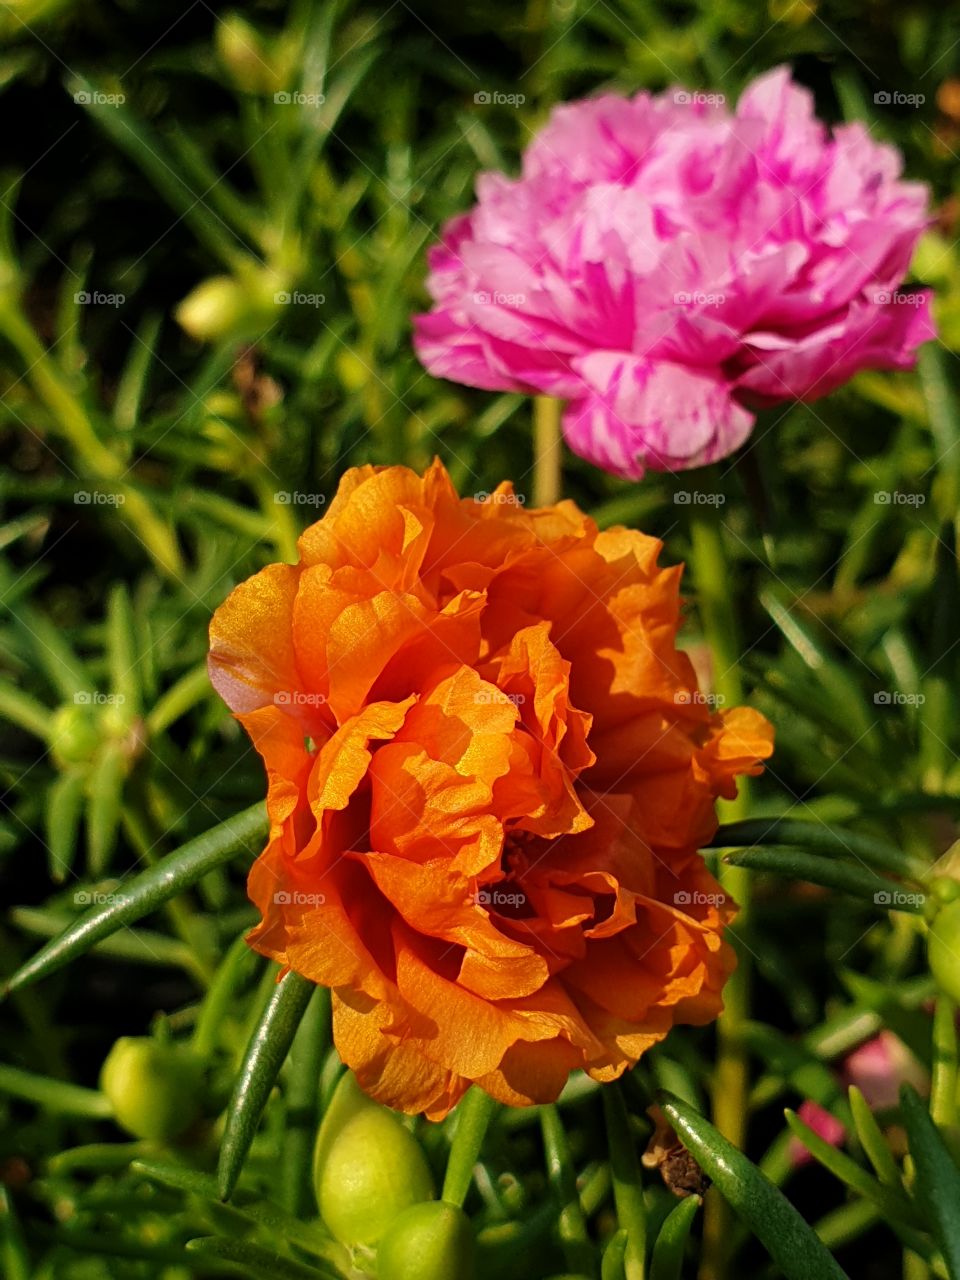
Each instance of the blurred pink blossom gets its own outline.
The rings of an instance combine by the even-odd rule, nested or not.
[[[813,115],[813,96],[780,67],[754,81],[731,114],[719,96],[675,91],[629,99],[611,94],[559,107],[527,150],[519,180],[493,172],[479,176],[475,209],[451,222],[429,256],[432,310],[415,320],[417,353],[431,373],[482,388],[549,394],[567,400],[564,433],[573,450],[610,471],[639,478],[647,467],[670,470],[701,465],[732,452],[749,436],[758,406],[822,396],[865,368],[908,368],[920,343],[934,336],[926,291],[900,291],[916,243],[927,222],[927,190],[922,184],[900,181],[901,155],[855,122],[830,131]]]

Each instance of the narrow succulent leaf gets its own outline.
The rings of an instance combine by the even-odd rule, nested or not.
[[[855,1130],[861,1145],[882,1185],[899,1187],[901,1181],[899,1169],[888,1144],[883,1135],[861,1091],[852,1084],[849,1089],[849,1102]]]
[[[680,1201],[667,1216],[662,1225],[654,1245],[650,1269],[650,1280],[681,1280],[685,1250],[693,1222],[701,1203],[701,1197],[691,1194]]]
[[[682,1141],[720,1193],[750,1228],[789,1280],[850,1280],[794,1207],[758,1169],[711,1124],[688,1104],[671,1095],[661,1095],[660,1105]]]
[[[48,852],[48,865],[52,881],[57,884],[63,883],[74,865],[79,824],[84,799],[85,779],[82,773],[64,773],[55,780],[48,791],[44,818]]]
[[[42,740],[47,738],[50,725],[51,713],[41,702],[6,683],[0,683],[0,719],[6,720]]]
[[[319,1280],[340,1280],[344,1273],[321,1264],[307,1266],[274,1251],[248,1241],[217,1237],[202,1237],[187,1242],[186,1250],[200,1259],[208,1259],[234,1263],[243,1268],[244,1273],[258,1280]]]
[[[922,913],[924,894],[904,888],[901,884],[859,866],[786,846],[763,846],[744,850],[725,856],[724,861],[731,865],[816,884],[851,895],[880,910],[899,910],[917,914]]]
[[[607,1243],[603,1253],[601,1265],[601,1280],[625,1280],[625,1256],[628,1239],[628,1232],[622,1228],[613,1234]]]
[[[248,1046],[228,1109],[218,1162],[217,1179],[219,1196],[223,1200],[229,1199],[239,1177],[269,1095],[290,1049],[295,1034],[309,1002],[316,990],[316,985],[291,970],[276,986]]]
[[[282,1152],[280,1198],[286,1209],[300,1217],[313,1216],[317,1211],[312,1188],[312,1171],[313,1149],[320,1118],[320,1102],[319,1083],[324,1059],[331,1045],[331,999],[328,989],[318,988],[303,1017],[292,1044],[286,1082],[286,1113],[282,1139]]]
[[[31,1262],[16,1213],[7,1188],[0,1185],[0,1262],[5,1280],[30,1280],[34,1273]]]
[[[785,1115],[789,1128],[813,1157],[846,1185],[861,1195],[877,1204],[888,1218],[916,1226],[922,1224],[915,1208],[902,1192],[884,1186],[853,1160],[821,1137],[801,1120],[792,1110],[786,1108]]]
[[[915,1164],[917,1201],[924,1208],[952,1280],[960,1280],[960,1170],[918,1094],[910,1085],[903,1085],[900,1096],[901,1112],[908,1137],[909,1150]]]
[[[4,1064],[0,1064],[0,1093],[33,1103],[48,1112],[92,1119],[110,1118],[112,1109],[108,1100],[101,1092],[37,1074]]]
[[[16,990],[55,972],[108,936],[151,912],[169,899],[184,891],[209,872],[225,863],[241,852],[254,853],[269,829],[264,803],[258,803],[192,840],[154,866],[120,887],[107,903],[94,906],[33,956],[6,983],[6,992]]]
[[[558,1235],[568,1269],[572,1272],[592,1270],[594,1265],[594,1250],[589,1238],[577,1191],[577,1177],[566,1133],[556,1104],[547,1104],[539,1108],[548,1178],[558,1206]]]
[[[95,878],[101,877],[109,865],[115,844],[122,810],[123,790],[126,771],[126,759],[123,747],[118,742],[103,749],[88,778],[87,835],[89,873]]]
[[[929,869],[928,865],[890,842],[874,837],[839,829],[822,822],[781,817],[777,818],[753,818],[720,826],[707,847],[720,848],[744,848],[759,845],[787,845],[814,852],[830,853],[864,862],[880,870],[904,877],[923,876]]]
[[[111,592],[108,604],[107,619],[108,653],[112,692],[121,702],[123,712],[133,717],[139,712],[141,699],[138,675],[138,645],[131,601],[125,584],[117,583]]]

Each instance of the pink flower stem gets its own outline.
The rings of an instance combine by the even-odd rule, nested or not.
[[[735,603],[717,505],[707,504],[691,507],[691,560],[700,618],[713,658],[713,688],[720,710],[744,703],[740,672],[741,646]],[[747,1120],[748,1061],[741,1034],[750,1010],[750,978],[749,953],[740,952],[738,967],[724,988],[724,1010],[717,1024],[718,1054],[712,1092],[713,1121],[722,1134],[741,1150],[745,1143]],[[716,1195],[707,1197],[705,1205],[704,1238],[700,1280],[723,1280],[728,1270],[732,1223],[727,1203]],[[723,888],[740,906],[735,928],[742,931],[749,912],[750,878],[745,869],[721,866],[719,876]],[[749,810],[749,791],[746,778],[740,780],[736,799],[722,804],[722,820],[728,822],[744,818]]]
[[[537,396],[534,400],[534,446],[533,505],[539,507],[552,505],[559,501],[561,495],[562,449],[561,420],[562,402],[550,396]]]

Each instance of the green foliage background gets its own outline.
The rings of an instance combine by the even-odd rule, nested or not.
[[[206,5],[17,2],[0,6],[0,100],[5,140],[0,188],[0,714],[7,720],[0,757],[1,960],[9,971],[92,902],[188,839],[255,802],[263,792],[261,767],[207,684],[203,667],[208,617],[235,583],[274,558],[292,558],[297,531],[318,515],[347,465],[444,459],[464,494],[492,489],[505,476],[530,493],[531,403],[435,381],[415,361],[409,317],[426,306],[424,253],[445,220],[468,206],[479,169],[517,170],[519,153],[554,103],[610,85],[625,91],[681,84],[734,98],[749,78],[785,60],[814,91],[825,119],[862,119],[905,152],[907,173],[930,183],[940,212],[915,262],[917,280],[936,286],[943,343],[925,349],[917,374],[863,376],[825,402],[768,413],[745,456],[716,476],[750,697],[777,725],[777,755],[755,795],[754,812],[812,818],[885,839],[928,863],[953,842],[960,797],[956,692],[960,643],[955,527],[960,490],[955,348],[960,346],[960,261],[957,254],[960,12],[932,3],[585,0],[248,4],[229,14]],[[8,1185],[5,1274],[67,1277],[263,1274],[253,1264],[186,1261],[184,1241],[212,1234],[261,1239],[194,1188],[162,1186],[127,1167],[154,1147],[124,1142],[98,1109],[97,1071],[117,1036],[144,1033],[161,1010],[170,1036],[189,1035],[232,942],[252,920],[240,860],[1,1009],[0,1178]],[[756,912],[739,945],[755,958],[755,1007],[746,1032],[752,1070],[750,1155],[814,1218],[855,1277],[901,1275],[901,1257],[871,1200],[852,1200],[822,1171],[791,1172],[781,1108],[811,1098],[846,1118],[846,1100],[830,1063],[883,1024],[932,1063],[930,997],[919,918],[758,875]],[[524,1250],[488,1253],[485,1274],[539,1276],[563,1269],[537,1129],[524,1116],[503,1122],[489,1155],[490,1198],[473,1206],[479,1223],[524,1222]],[[630,486],[565,456],[564,489],[603,524],[630,523],[665,538],[670,561],[690,554],[690,509],[675,499],[686,478],[654,476]],[[208,1044],[206,1120],[177,1160],[200,1173],[215,1164],[218,1117],[272,979],[250,958]],[[646,1133],[645,1098],[660,1084],[705,1107],[713,1033],[677,1032],[633,1074],[636,1133]],[[597,1098],[585,1091],[563,1110],[594,1233],[613,1225]],[[273,1099],[244,1176],[250,1194],[268,1191],[288,1119],[283,1088]],[[743,1234],[743,1274],[764,1274],[765,1254]],[[687,643],[702,650],[694,571]],[[440,1165],[445,1138],[425,1131],[428,1154]],[[919,106],[875,99],[881,94],[923,95]],[[649,1187],[654,1217],[666,1212],[665,1192]],[[297,1190],[286,1206],[310,1215]]]

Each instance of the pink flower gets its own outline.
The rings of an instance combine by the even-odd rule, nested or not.
[[[891,1031],[884,1030],[844,1058],[842,1072],[844,1083],[858,1086],[871,1110],[886,1110],[898,1106],[900,1085],[910,1083],[922,1095],[927,1096],[930,1088],[930,1076],[903,1042]]]
[[[814,117],[812,96],[779,67],[750,85],[733,114],[705,96],[674,91],[628,99],[609,94],[558,108],[525,154],[521,178],[481,174],[474,211],[453,220],[429,255],[432,311],[415,319],[417,353],[431,373],[482,388],[551,394],[567,401],[564,432],[573,450],[611,471],[638,478],[645,470],[699,466],[732,452],[749,436],[754,409],[788,399],[821,397],[864,368],[909,368],[918,344],[934,335],[926,292],[898,293],[927,217],[927,188],[900,180],[901,157],[894,148],[873,142],[862,124],[839,126],[832,134]]]
[[[832,1146],[840,1146],[846,1135],[845,1127],[840,1121],[818,1104],[810,1100],[805,1100],[799,1107],[797,1113],[799,1119],[821,1138]],[[791,1164],[796,1168],[813,1161],[813,1157],[800,1140],[794,1136],[789,1139],[788,1156]]]

